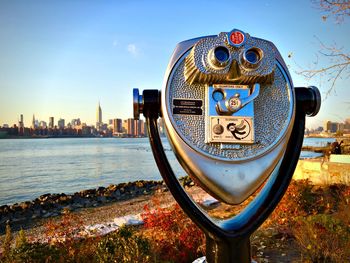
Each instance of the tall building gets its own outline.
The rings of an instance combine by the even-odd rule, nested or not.
[[[40,121],[39,126],[40,128],[45,129],[47,128],[47,123],[44,121]]]
[[[132,118],[129,118],[127,121],[127,132],[128,136],[133,137],[141,137],[146,135],[145,129],[145,125],[143,120],[136,120]]]
[[[145,124],[143,120],[138,120],[138,136],[145,136]]]
[[[81,126],[81,122],[80,118],[76,118],[78,119],[72,119],[71,124],[72,128],[82,127]]]
[[[344,130],[349,131],[350,131],[350,118],[347,118],[345,121],[344,126]]]
[[[33,113],[32,124],[31,128],[34,129],[36,128],[35,117],[35,116]]]
[[[123,120],[122,125],[122,132],[125,134],[129,134],[128,129],[128,120]]]
[[[102,118],[102,110],[100,106],[100,102],[99,101],[98,106],[96,112],[96,127],[97,131],[100,131],[101,129],[102,123],[103,125]]]
[[[49,128],[53,129],[54,127],[54,117],[49,117]]]
[[[24,125],[23,114],[21,114],[20,117],[20,119],[18,123],[18,127],[19,135],[23,135],[24,133]]]
[[[324,131],[327,132],[334,133],[338,131],[339,129],[339,124],[336,122],[334,122],[327,120],[324,123]]]
[[[63,119],[59,119],[58,121],[58,125],[59,129],[64,129],[65,125],[65,120]]]
[[[120,119],[113,119],[112,126],[113,124],[113,132],[114,134],[121,133],[122,133],[122,120]]]
[[[135,132],[135,120],[133,118],[129,118],[127,121],[127,134],[130,136],[134,136]]]
[[[19,128],[24,128],[24,123],[23,114],[20,115]]]

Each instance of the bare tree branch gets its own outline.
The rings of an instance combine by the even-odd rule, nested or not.
[[[310,80],[311,79],[317,76],[328,76],[328,80],[330,83],[330,87],[327,89],[325,98],[327,98],[332,92],[336,90],[336,84],[337,80],[345,76],[346,78],[350,76],[350,55],[345,53],[342,48],[338,48],[334,45],[335,46],[327,46],[319,40],[321,48],[319,52],[322,56],[328,58],[328,66],[318,67],[319,61],[314,62],[315,68],[309,69],[303,69],[296,73],[301,75]]]
[[[326,99],[331,93],[336,91],[336,85],[337,81],[343,77],[348,78],[350,75],[350,54],[343,50],[343,48],[339,48],[336,44],[330,45],[326,45],[320,40],[316,37],[320,44],[320,49],[318,53],[328,60],[327,62],[328,66],[320,66],[318,55],[317,59],[314,63],[314,68],[310,69],[303,69],[295,73],[302,75],[307,79],[311,79],[317,76],[327,76],[330,83],[330,87],[326,90]],[[334,17],[338,23],[343,23],[345,19],[350,16],[350,0],[311,0],[317,4],[319,9],[321,9],[325,15],[322,17],[325,22],[329,17]]]
[[[343,22],[346,17],[350,16],[350,0],[317,0],[313,2],[315,2],[323,12],[324,14],[321,18],[325,21],[330,17],[334,17],[337,23],[339,23]]]

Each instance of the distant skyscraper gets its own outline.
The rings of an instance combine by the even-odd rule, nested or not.
[[[24,125],[23,114],[21,114],[20,117],[20,119],[18,123],[18,127],[19,135],[23,135],[24,133]]]
[[[123,120],[122,123],[122,132],[126,134],[129,134],[128,129],[128,120]]]
[[[102,120],[102,110],[100,106],[100,102],[99,101],[96,113],[96,128],[99,132],[101,129],[101,127],[103,123]]]
[[[138,120],[138,124],[139,136],[145,136],[145,124],[143,120]]]
[[[53,129],[54,127],[54,117],[49,117],[49,128]]]
[[[59,129],[64,129],[65,125],[65,120],[63,119],[59,119],[58,121],[58,125]]]
[[[145,134],[145,128],[144,121],[142,120],[136,120],[132,118],[129,118],[127,121],[127,134],[132,137],[137,137],[146,135]]]
[[[35,115],[33,114],[32,124],[31,128],[34,129],[36,128],[35,123]]]
[[[19,128],[20,130],[22,128],[23,130],[24,126],[23,114],[20,115],[19,126],[18,124]]]
[[[76,118],[78,119],[72,119],[71,124],[72,128],[78,128],[76,127],[81,126],[81,122],[80,118]]]
[[[44,121],[40,121],[39,126],[41,127],[39,128],[46,129],[47,127],[47,123]]]
[[[350,118],[348,118],[345,120],[345,124],[344,129],[349,130],[350,132]]]
[[[135,132],[135,120],[133,118],[129,118],[127,121],[127,134],[130,136],[134,136]]]
[[[122,120],[120,119],[113,119],[112,121],[113,129],[113,133],[122,133]]]

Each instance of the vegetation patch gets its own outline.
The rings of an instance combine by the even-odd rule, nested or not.
[[[84,221],[74,213],[66,210],[60,220],[50,220],[46,223],[45,232],[39,242],[34,242],[27,238],[22,230],[13,238],[10,226],[6,225],[6,233],[0,243],[0,262],[143,262],[191,262],[205,254],[205,235],[183,212],[179,206],[161,207],[159,199],[153,199],[151,204],[145,206],[142,216],[145,225],[136,227],[123,227],[105,236],[84,238],[77,235],[84,225]],[[342,185],[331,185],[323,187],[314,186],[307,181],[293,181],[285,195],[278,206],[268,219],[253,235],[251,239],[253,258],[260,262],[350,262],[350,187]],[[238,208],[232,207],[230,211],[227,205],[222,204],[215,208],[215,214],[220,207],[224,214],[236,214]]]

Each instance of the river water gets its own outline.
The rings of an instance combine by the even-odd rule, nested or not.
[[[125,182],[140,180],[160,180],[161,177],[155,163],[149,144],[148,138],[61,138],[59,139],[10,139],[0,140],[0,205],[31,200],[45,193],[73,193],[81,190]],[[182,177],[186,174],[176,160],[168,142],[164,140],[164,145],[166,152],[176,174]],[[306,138],[303,144],[308,145],[321,146],[328,141],[323,139]],[[306,152],[300,157],[305,158],[315,157],[315,153]]]

